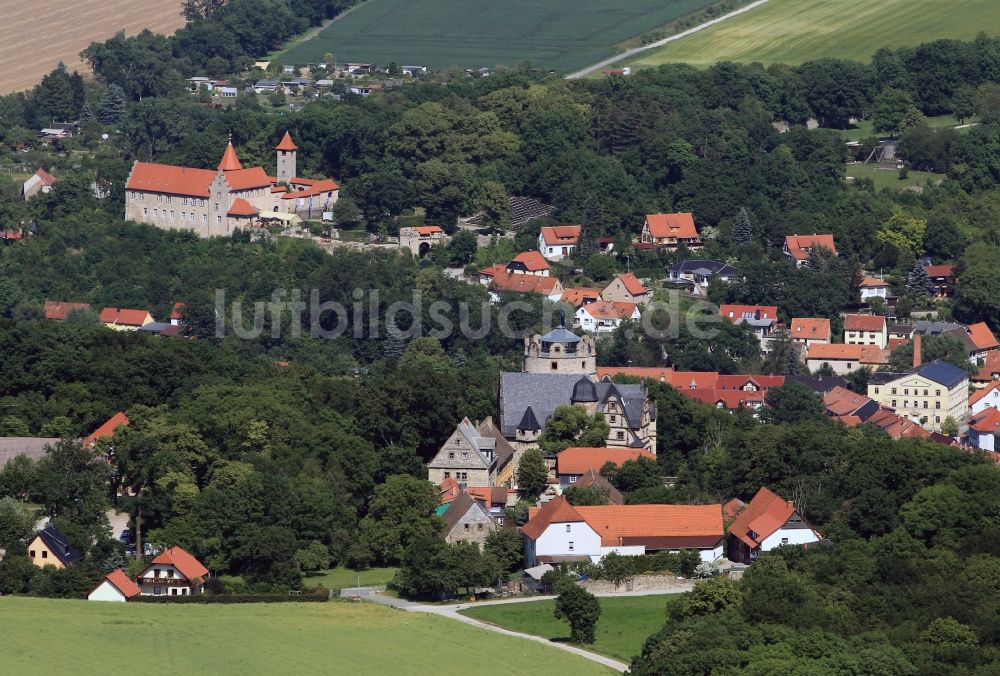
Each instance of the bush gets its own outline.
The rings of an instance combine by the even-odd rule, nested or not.
[[[186,596],[136,596],[131,602],[171,604],[231,604],[254,603],[276,603],[327,602],[330,598],[330,591],[322,587],[317,587],[314,592],[298,594],[266,594],[262,593],[234,594],[205,594]]]

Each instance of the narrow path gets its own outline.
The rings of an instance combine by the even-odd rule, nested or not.
[[[767,2],[769,0],[756,0],[756,1],[726,14],[681,32],[649,44],[631,49],[565,76],[565,79],[578,79],[607,66],[645,51],[658,48],[671,42],[683,38],[753,9]]]
[[[324,30],[333,23],[343,18],[366,3],[364,0],[353,5],[333,18],[322,22],[320,26],[315,26],[311,28],[303,34],[290,40],[275,54],[275,58],[286,52],[292,48],[316,37]]]

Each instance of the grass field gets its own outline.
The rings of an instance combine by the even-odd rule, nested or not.
[[[78,54],[92,42],[109,38],[121,30],[132,36],[147,27],[155,32],[172,33],[185,23],[181,14],[182,0],[74,0],[36,0],[30,3],[19,0],[0,0],[0,13],[5,19],[0,25],[0,62],[7,66],[0,71],[0,94],[32,87],[62,60],[70,70],[85,68]]]
[[[936,180],[943,179],[945,175],[929,172],[910,170],[906,179],[900,179],[897,171],[883,170],[877,170],[874,164],[848,164],[846,168],[846,176],[854,178],[868,178],[872,179],[877,190],[884,188],[899,190],[913,186],[923,186],[928,179]]]
[[[602,610],[596,633],[596,642],[586,648],[597,652],[627,662],[641,651],[642,646],[648,637],[663,627],[666,620],[666,604],[680,595],[658,595],[609,598],[599,598]],[[507,628],[556,640],[568,640],[569,630],[568,623],[554,618],[554,599],[532,602],[485,606],[459,611],[471,617]]]
[[[684,62],[703,66],[726,60],[739,62],[796,63],[826,57],[867,61],[878,48],[912,46],[938,38],[972,38],[983,30],[995,36],[1000,30],[1000,3],[996,0],[770,0],[766,4],[700,32],[646,53],[629,63],[634,67],[651,66],[672,62]]]
[[[568,653],[525,640],[504,636],[437,616],[397,611],[372,604],[322,603],[255,605],[179,605],[123,604],[6,597],[0,599],[0,622],[5,634],[0,642],[0,672],[7,674],[107,674],[133,670],[145,674],[437,674],[468,674],[473,663],[477,674],[608,674],[603,667]]]
[[[712,0],[515,0],[504,2],[487,0],[369,0],[366,4],[327,27],[316,38],[299,43],[275,57],[279,62],[299,64],[322,61],[325,53],[332,53],[338,62],[374,62],[379,64],[418,65],[440,68],[454,65],[465,67],[491,67],[502,64],[513,65],[525,60],[546,68],[565,70],[583,67],[615,53],[615,45],[712,4]]]
[[[392,567],[374,568],[359,572],[344,568],[338,568],[319,572],[304,578],[304,584],[308,586],[316,586],[321,585],[329,589],[341,589],[358,585],[359,575],[361,586],[379,586],[384,585],[391,581],[397,569]]]
[[[873,122],[870,120],[862,120],[852,125],[848,129],[841,132],[847,141],[862,141],[870,137],[881,136],[873,131]],[[926,124],[932,128],[954,127],[961,123],[952,115],[939,115],[925,118]],[[963,127],[957,131],[960,133],[967,131],[970,127]],[[966,124],[976,121],[974,120],[966,120]]]

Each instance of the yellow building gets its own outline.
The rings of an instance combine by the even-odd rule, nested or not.
[[[47,524],[28,545],[28,552],[29,558],[34,565],[39,567],[52,566],[59,569],[64,568],[83,557],[79,551],[74,548],[63,534],[51,524]]]
[[[958,423],[968,414],[969,373],[949,363],[936,360],[925,365],[916,367],[905,373],[873,373],[868,386],[868,396],[882,405],[893,409],[898,415],[919,423],[927,430],[940,432],[942,423],[948,416]]]

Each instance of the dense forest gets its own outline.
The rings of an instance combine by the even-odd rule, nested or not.
[[[354,290],[378,291],[382,309],[419,289],[423,306],[443,300],[449,320],[488,303],[487,290],[442,275],[444,265],[477,265],[534,245],[538,224],[478,252],[456,244],[422,261],[392,251],[326,253],[307,241],[238,235],[210,240],[123,222],[123,184],[135,159],[214,168],[230,133],[243,162],[273,168],[272,147],[287,129],[299,144],[301,173],[334,176],[358,214],[343,215],[338,226],[390,233],[416,208],[451,230],[459,217],[482,211],[499,230],[508,225],[507,197],[529,195],[555,205],[555,217],[624,243],[608,267],[583,264],[573,281],[603,279],[624,268],[661,279],[664,265],[690,255],[631,251],[626,244],[649,212],[693,211],[707,247],[701,255],[737,264],[742,280],[710,289],[712,300],[775,304],[783,317],[833,317],[856,301],[859,271],[882,269],[911,307],[930,300],[907,278],[919,257],[959,264],[956,298],[938,307],[942,315],[1000,326],[1000,187],[1000,40],[946,41],[877,54],[870,65],[825,59],[795,67],[723,64],[701,71],[678,64],[616,78],[566,83],[524,66],[477,79],[449,72],[374,97],[317,98],[298,113],[277,115],[250,95],[218,110],[183,89],[183,77],[200,74],[236,77],[248,63],[349,2],[188,2],[196,16],[176,36],[117,37],[87,49],[95,81],[57,69],[31,92],[0,97],[0,162],[43,163],[61,180],[54,192],[23,203],[14,182],[0,175],[0,226],[34,221],[37,234],[0,245],[0,435],[65,438],[38,464],[16,459],[0,473],[0,592],[77,597],[124,555],[102,516],[110,505],[141,518],[148,539],[188,547],[215,573],[238,574],[259,590],[299,586],[306,561],[358,567],[416,561],[439,526],[423,465],[462,418],[495,415],[498,372],[519,367],[521,344],[490,325],[484,337],[396,338],[379,325],[326,341],[307,337],[311,315],[267,317],[260,337],[216,337],[215,293],[252,305],[285,288],[351,306]],[[762,419],[700,405],[662,384],[650,384],[658,409],[658,462],[629,464],[610,478],[631,503],[747,500],[763,485],[795,500],[832,546],[765,557],[738,583],[714,579],[683,602],[633,665],[636,673],[988,673],[998,661],[998,472],[983,459],[946,446],[917,440],[893,441],[876,429],[846,429],[825,417],[815,395],[790,385]],[[754,336],[727,323],[710,344],[685,332],[658,341],[620,331],[599,345],[601,364],[661,365],[728,372],[783,369],[760,358]],[[856,118],[873,118],[878,129],[900,133],[907,162],[941,175],[918,190],[877,190],[871,180],[844,181],[845,145],[839,130]],[[63,323],[40,321],[45,299],[147,308],[160,318],[178,301],[186,303],[189,338],[167,339],[106,331],[89,312]],[[80,567],[40,573],[16,553],[33,525],[24,503],[37,503],[86,555]],[[786,233],[833,232],[840,255],[796,270],[779,251]],[[80,119],[83,131],[58,152],[34,146],[32,129],[51,121]],[[121,409],[132,422],[93,453],[75,442]],[[537,299],[512,319],[525,332],[541,329],[545,307]],[[935,130],[923,118],[948,113],[977,122],[966,130]],[[94,183],[111,193],[95,198]]]

